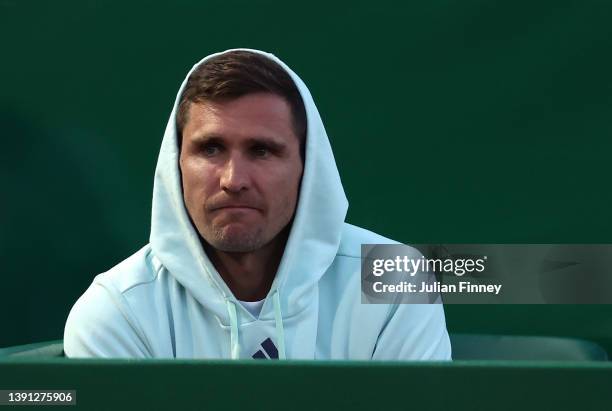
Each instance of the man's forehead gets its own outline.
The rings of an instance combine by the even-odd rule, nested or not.
[[[291,108],[283,97],[268,93],[253,93],[232,100],[218,101],[208,101],[191,103],[189,109],[188,120],[184,130],[184,136],[194,138],[201,138],[205,136],[214,136],[221,137],[229,135],[234,135],[246,138],[260,136],[265,136],[282,140],[295,135],[292,125]]]

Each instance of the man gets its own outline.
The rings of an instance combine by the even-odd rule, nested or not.
[[[361,305],[360,246],[365,243],[395,243],[390,240],[344,222],[348,206],[326,132],[309,91],[299,77],[272,54],[243,49],[210,55],[194,66],[181,86],[164,135],[155,176],[150,244],[109,271],[98,276],[72,309],[65,328],[64,345],[68,357],[327,359],[378,359],[385,360],[450,359],[450,347],[442,305]]]

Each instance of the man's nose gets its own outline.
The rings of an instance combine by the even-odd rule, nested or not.
[[[239,156],[232,156],[224,165],[221,175],[220,181],[221,187],[224,191],[235,193],[248,189],[249,181],[248,167],[244,160],[240,159]]]

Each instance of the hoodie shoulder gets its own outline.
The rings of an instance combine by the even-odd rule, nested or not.
[[[94,357],[143,358],[150,357],[152,353],[151,347],[142,329],[123,294],[139,285],[149,283],[155,279],[156,272],[150,251],[150,247],[146,246],[108,271],[95,277],[93,282],[86,291],[77,301],[72,308],[67,319],[64,331],[64,349],[68,357]]]
[[[374,350],[371,356],[372,360],[451,360],[451,348],[442,304],[362,304],[360,298],[353,298],[351,309],[346,309],[346,312],[352,313],[354,329],[363,341],[373,341]],[[345,223],[342,232],[342,237],[338,253],[338,257],[343,257],[336,267],[338,272],[345,270],[350,274],[349,266],[354,266],[354,272],[360,273],[361,244],[402,244],[396,241],[359,227]],[[421,252],[411,246],[409,252],[414,254],[414,259],[422,256]],[[359,289],[360,276],[358,274],[351,277],[357,284],[355,288]],[[365,318],[369,319],[369,327],[362,327]],[[340,275],[329,277],[339,279]],[[348,259],[355,259],[356,263]]]
[[[106,283],[111,282],[120,293],[124,293],[135,287],[149,283],[154,281],[161,267],[154,257],[151,251],[151,247],[147,245],[106,272],[97,276],[93,282]]]
[[[349,257],[361,258],[361,244],[400,244],[400,243],[368,230],[348,223],[344,223],[342,231],[341,241],[338,251],[338,255]]]

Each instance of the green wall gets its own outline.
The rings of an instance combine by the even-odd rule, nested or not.
[[[326,125],[350,202],[349,221],[407,243],[612,243],[612,191],[608,189],[612,127],[612,3],[604,1],[544,1],[432,0],[408,3],[385,1],[372,2],[184,1],[137,4],[117,1],[25,2],[7,0],[0,3],[0,130],[4,147],[0,152],[0,252],[2,276],[0,286],[0,346],[60,338],[68,310],[96,274],[106,270],[147,243],[153,171],[163,131],[180,81],[193,63],[206,54],[232,47],[252,47],[272,51],[292,66],[310,87]],[[448,306],[448,321],[452,331],[584,336],[601,342],[612,352],[612,307],[600,306]]]

